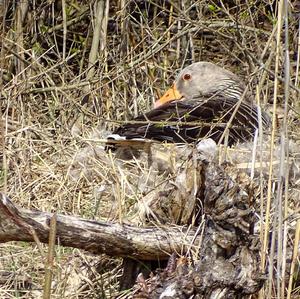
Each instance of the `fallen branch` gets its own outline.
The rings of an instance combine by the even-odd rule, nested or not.
[[[63,215],[57,215],[57,235],[56,244],[82,249],[97,254],[103,253],[113,256],[128,256],[144,260],[163,259],[167,259],[170,254],[174,252],[184,253],[193,243],[200,241],[195,237],[196,229],[189,229],[185,227],[174,226],[170,227],[166,230],[156,227],[137,227],[124,224],[87,220],[78,217]],[[18,208],[3,194],[1,194],[0,207],[0,242],[19,241],[34,242],[36,238],[43,243],[48,243],[50,224],[50,220],[53,214],[45,212],[27,210]]]
[[[184,298],[199,294],[205,298],[235,298],[239,295],[255,294],[261,287],[264,281],[264,276],[260,269],[259,249],[260,245],[258,235],[254,234],[254,226],[257,220],[255,216],[255,198],[251,179],[245,174],[239,172],[231,164],[218,165],[213,161],[209,162],[209,155],[204,151],[214,152],[207,142],[197,144],[197,149],[174,147],[175,154],[162,155],[154,143],[141,159],[145,158],[155,171],[155,187],[151,188],[138,202],[138,223],[148,225],[155,222],[157,226],[147,227],[132,226],[124,224],[86,220],[71,216],[56,215],[56,244],[83,249],[96,254],[104,253],[113,256],[125,257],[123,267],[124,276],[120,286],[133,285],[138,274],[139,279],[134,288],[138,298],[161,298],[170,293],[169,297]],[[51,213],[18,209],[3,193],[0,202],[0,242],[14,241],[47,242],[49,237]],[[165,260],[172,254],[165,271],[158,271],[147,280],[138,264],[148,264],[144,261]],[[171,163],[170,155],[176,157],[176,163]],[[159,165],[165,165],[161,171],[165,176],[159,174]],[[127,258],[131,258],[132,264]]]

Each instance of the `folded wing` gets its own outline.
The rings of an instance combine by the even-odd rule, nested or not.
[[[139,116],[129,123],[118,128],[114,133],[127,138],[125,139],[142,138],[178,143],[193,142],[203,138],[211,138],[218,143],[222,136],[225,129],[235,110],[238,101],[235,99],[228,99],[224,100],[224,97],[215,96],[208,98],[199,98],[168,103]],[[240,141],[244,142],[252,139],[259,124],[259,112],[257,106],[242,102],[233,117],[228,132],[228,144],[230,145]],[[261,118],[263,129],[269,128],[270,123],[269,116],[262,111]]]

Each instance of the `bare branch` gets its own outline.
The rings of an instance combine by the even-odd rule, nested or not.
[[[104,253],[113,256],[129,256],[146,260],[155,258],[166,259],[173,252],[185,252],[191,243],[195,242],[194,237],[196,229],[189,229],[175,226],[170,227],[166,230],[156,227],[149,227],[145,228],[109,222],[94,221],[82,219],[78,217],[61,215],[57,215],[57,237],[56,242],[64,246],[79,248],[95,253]],[[17,208],[3,193],[0,203],[0,242],[19,241],[35,242],[34,233],[41,243],[48,243],[50,227],[50,220],[53,214],[39,211],[33,211]]]

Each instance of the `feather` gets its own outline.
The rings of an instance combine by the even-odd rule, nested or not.
[[[167,103],[135,118],[136,124],[133,121],[118,128],[114,133],[126,137],[126,139],[139,138],[153,139],[155,140],[179,143],[177,142],[195,142],[202,138],[212,138],[215,142],[219,142],[226,126],[231,117],[237,103],[238,99],[229,98],[225,100],[223,96],[214,96],[212,97],[201,97],[185,100]],[[228,143],[231,145],[239,141],[243,142],[252,139],[259,123],[258,116],[258,106],[242,102],[232,120],[231,126],[229,128]],[[269,128],[270,123],[269,116],[262,111],[262,121],[263,129]]]

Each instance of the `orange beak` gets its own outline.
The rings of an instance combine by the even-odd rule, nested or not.
[[[154,103],[154,108],[157,108],[166,103],[177,100],[180,100],[182,97],[181,93],[179,92],[174,84],[170,89],[166,91],[164,95],[158,100]]]

